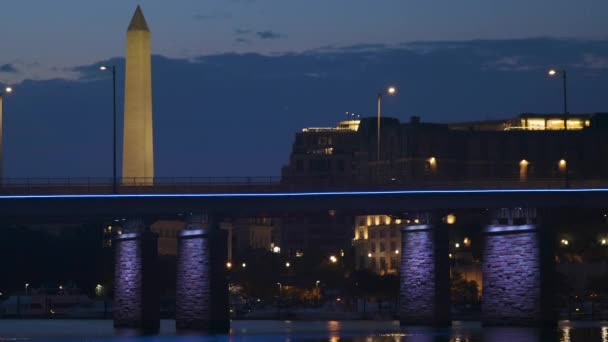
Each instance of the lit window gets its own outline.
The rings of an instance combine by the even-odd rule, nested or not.
[[[528,168],[529,162],[526,160],[524,159],[520,161],[519,166],[520,164],[519,177],[521,182],[525,182],[527,180]]]
[[[550,130],[559,130],[564,129],[564,120],[562,119],[551,119],[547,121],[547,129]]]
[[[545,119],[527,119],[527,129],[532,130],[545,130],[546,128]]]
[[[567,128],[569,129],[578,130],[583,129],[583,121],[580,119],[568,119],[567,122]]]

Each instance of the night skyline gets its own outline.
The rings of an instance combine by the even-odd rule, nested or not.
[[[202,8],[193,2],[173,9],[152,1],[141,3],[152,30],[154,118],[157,176],[236,176],[279,175],[281,167],[286,164],[295,132],[306,126],[333,126],[349,111],[364,116],[374,116],[374,93],[391,83],[399,87],[398,95],[384,101],[384,114],[405,121],[416,114],[425,122],[441,122],[509,118],[522,112],[559,113],[561,109],[561,88],[559,83],[547,77],[546,70],[551,67],[567,68],[570,73],[571,112],[608,112],[604,99],[608,77],[608,41],[601,39],[600,23],[591,16],[570,33],[549,24],[565,15],[564,9],[554,3],[556,16],[543,16],[538,7],[524,15],[542,17],[548,24],[541,30],[533,24],[495,28],[502,33],[495,36],[482,25],[459,36],[446,34],[443,20],[417,24],[437,33],[409,37],[403,27],[393,28],[385,40],[358,34],[350,25],[342,29],[349,37],[330,34],[303,38],[290,29],[286,19],[276,20],[283,11],[294,11],[279,5],[267,21],[259,22],[268,3],[263,1],[233,1]],[[15,93],[5,99],[5,176],[12,177],[110,176],[111,169],[111,78],[97,70],[101,64],[117,64],[119,118],[122,114],[125,29],[135,3],[126,2],[111,8],[97,3],[87,10],[74,2],[62,28],[66,33],[60,49],[40,49],[45,53],[35,53],[24,48],[33,46],[30,34],[57,17],[44,4],[33,10],[36,24],[20,32],[22,40],[12,40],[0,60],[0,82],[15,84]],[[599,13],[603,3],[577,8],[571,15]],[[511,10],[493,17],[497,22],[522,15],[517,4]],[[348,18],[363,18],[364,1],[352,5]],[[404,5],[394,2],[377,10],[394,16]],[[568,39],[538,38],[493,40],[488,38],[530,37],[537,35],[574,38]],[[81,30],[67,30],[72,21],[84,20],[89,23]],[[24,15],[21,2],[14,5],[12,19]],[[198,38],[213,37],[209,44],[187,41],[194,36]],[[186,35],[176,32],[195,24],[200,26]],[[371,31],[380,35],[389,31],[382,25]],[[308,13],[312,6],[308,6],[303,18],[317,18]],[[218,32],[203,30],[206,25],[217,28]],[[49,63],[28,60],[32,55]],[[102,26],[100,13],[109,14]],[[57,26],[51,25],[45,35],[53,33]],[[463,20],[456,11],[453,23]],[[431,11],[424,5],[419,5],[418,11]],[[53,53],[64,57],[60,63],[54,58]],[[247,44],[236,42],[240,38],[250,40]],[[339,8],[330,7],[325,17]],[[444,27],[444,31],[433,31],[434,26]],[[484,12],[490,8],[470,6]],[[325,26],[310,25],[317,31]],[[220,41],[232,46],[213,45]],[[183,48],[188,46],[194,49],[184,53]],[[15,26],[8,19],[3,25]],[[485,37],[490,40],[465,40]],[[107,31],[86,32],[103,28]]]

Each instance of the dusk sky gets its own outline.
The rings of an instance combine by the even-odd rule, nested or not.
[[[398,95],[386,101],[386,113],[405,121],[412,115],[420,115],[423,121],[454,121],[512,117],[522,112],[557,112],[561,109],[560,84],[545,75],[550,66],[569,69],[572,112],[608,112],[608,2],[604,0],[467,1],[345,0],[274,1],[252,0],[227,0],[139,1],[23,0],[3,2],[0,14],[0,31],[3,37],[0,52],[0,84],[12,84],[16,92],[5,99],[5,167],[6,177],[111,176],[111,85],[109,75],[98,72],[99,65],[112,61],[119,70],[119,112],[122,116],[122,87],[126,28],[137,4],[141,4],[152,33],[156,169],[158,176],[278,175],[288,159],[294,134],[304,126],[333,126],[347,110],[366,116],[374,114],[376,91],[391,83],[399,88]]]

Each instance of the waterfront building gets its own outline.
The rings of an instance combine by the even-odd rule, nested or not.
[[[288,164],[282,169],[282,181],[288,184],[349,185],[383,184],[404,184],[419,185],[432,182],[471,181],[559,181],[567,178],[571,181],[583,180],[588,181],[608,178],[608,114],[597,113],[593,114],[568,114],[567,125],[562,114],[522,114],[513,119],[455,123],[424,123],[417,116],[404,123],[394,118],[381,118],[380,155],[377,155],[377,119],[372,117],[350,122],[342,122],[335,128],[306,128],[296,134]]]

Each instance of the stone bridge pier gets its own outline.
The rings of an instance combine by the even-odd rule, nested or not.
[[[511,325],[554,326],[557,321],[555,306],[555,235],[551,222],[552,216],[550,212],[541,213],[534,208],[505,208],[491,212],[489,224],[483,228],[482,301],[482,324],[487,325]],[[402,325],[451,325],[451,313],[449,263],[449,232],[440,212],[422,212],[412,218],[402,228],[400,295],[400,320]]]
[[[451,325],[451,308],[449,270],[449,240],[447,227],[443,223],[439,214],[432,212],[424,212],[416,215],[410,220],[410,224],[403,226],[402,233],[400,288],[400,321],[402,325]]]
[[[176,283],[176,329],[181,330],[191,330],[216,333],[227,333],[230,328],[227,275],[226,270],[226,240],[225,231],[219,228],[219,219],[202,214],[196,214],[189,217],[186,229],[181,232],[178,237],[178,249]]]
[[[114,327],[119,328],[130,328],[148,331],[158,331],[160,327],[159,310],[159,293],[157,277],[157,235],[151,232],[142,219],[131,219],[124,222],[122,233],[114,238],[115,268],[114,303],[113,307]]]
[[[534,208],[507,208],[494,211],[491,224],[486,227],[483,233],[484,238],[482,274],[483,280],[482,307],[482,324],[487,325],[555,325],[557,321],[554,298],[555,290],[555,265],[554,256],[555,236],[549,220],[551,216],[545,213],[544,217]]]

